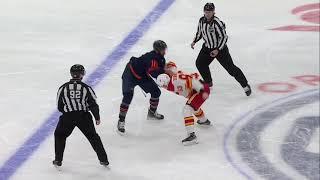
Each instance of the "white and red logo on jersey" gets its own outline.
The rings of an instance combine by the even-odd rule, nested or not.
[[[182,72],[183,71],[178,71],[178,73],[172,76],[169,84],[167,89],[170,91],[175,92],[176,94],[188,97],[193,93],[194,89],[193,84],[193,80],[195,80],[199,81],[200,79],[200,77],[198,73],[187,74]]]

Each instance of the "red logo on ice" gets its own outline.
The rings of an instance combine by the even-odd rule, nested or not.
[[[295,15],[299,15],[302,20],[309,23],[315,24],[317,25],[291,25],[275,28],[274,28],[270,30],[287,31],[312,31],[319,32],[320,30],[320,25],[319,27],[320,21],[320,3],[316,3],[312,4],[309,4],[297,7],[290,12]]]

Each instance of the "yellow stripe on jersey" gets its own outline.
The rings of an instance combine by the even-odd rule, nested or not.
[[[197,93],[196,93],[192,95],[187,102],[189,105],[193,100],[198,94],[199,93]]]
[[[191,117],[185,117],[184,119],[185,121],[189,120],[193,120],[194,119],[193,116],[189,116]]]
[[[186,80],[186,85],[187,89],[192,89],[193,88],[192,85],[192,78],[190,77],[189,76]]]
[[[196,117],[199,117],[203,116],[204,112],[203,113],[202,109],[198,109],[200,110],[194,114]]]
[[[185,126],[190,126],[194,125],[194,122],[189,122],[191,123],[185,123]]]
[[[193,116],[188,116],[190,117],[186,117],[184,118],[185,124],[185,126],[189,126],[194,125],[194,120]]]

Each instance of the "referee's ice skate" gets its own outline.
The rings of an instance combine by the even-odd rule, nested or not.
[[[109,168],[109,162],[107,161],[100,161],[100,166],[101,164],[104,168],[105,167]]]
[[[62,162],[60,161],[55,160],[52,162],[55,167],[61,167],[62,166]]]

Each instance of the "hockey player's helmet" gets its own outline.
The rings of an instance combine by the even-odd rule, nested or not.
[[[164,41],[160,40],[155,40],[157,41],[154,41],[153,45],[153,49],[158,52],[160,52],[167,49],[167,45]]]
[[[70,69],[70,73],[73,79],[74,78],[82,78],[85,74],[85,70],[84,66],[79,64],[77,64],[73,65]]]
[[[168,63],[167,61],[166,68],[170,68],[174,67],[177,68],[176,64],[172,61],[169,61]]]
[[[204,7],[204,11],[214,11],[215,10],[215,6],[214,3],[206,3]]]
[[[165,70],[171,74],[172,75],[173,74],[177,74],[178,71],[177,68],[176,64],[172,61],[168,61],[170,62],[166,63]]]
[[[160,74],[157,78],[156,82],[158,86],[165,88],[167,88],[170,81],[170,77],[166,74]]]

